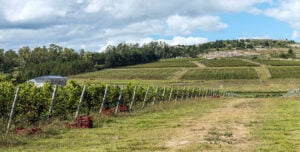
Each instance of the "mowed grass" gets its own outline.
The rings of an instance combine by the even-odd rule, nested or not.
[[[224,100],[212,100],[214,101],[206,102],[187,101],[172,103],[163,103],[147,108],[142,111],[133,112],[127,115],[120,115],[114,118],[102,118],[100,119],[96,116],[94,116],[96,128],[90,129],[72,129],[62,134],[44,138],[25,138],[26,144],[14,147],[0,149],[0,151],[56,151],[133,151],[162,151],[167,150],[167,147],[163,144],[167,138],[173,135],[175,129],[181,127],[181,122],[178,120],[188,118],[192,115],[196,115],[200,116],[223,104]]]
[[[183,75],[182,80],[218,80],[237,79],[258,79],[258,76],[255,70],[256,69],[250,68],[208,68],[204,69],[189,69],[187,73]]]
[[[274,99],[270,101],[260,105],[256,110],[257,114],[257,119],[256,123],[257,128],[253,129],[254,138],[257,143],[259,143],[255,151],[276,151],[295,152],[300,150],[300,110],[299,112],[300,106],[299,97],[297,98],[287,98],[289,99],[280,98]]]
[[[282,66],[280,67],[268,67],[269,70],[271,74],[272,79],[273,78],[300,78],[300,66],[298,67],[291,67],[285,66],[287,67]]]
[[[94,79],[123,80],[131,80],[135,79],[150,80],[166,80],[173,76],[179,69],[172,68],[164,69],[155,69],[145,68],[147,69],[141,68],[122,68],[118,69],[107,69],[95,72],[86,73],[73,76],[69,77],[75,79]]]
[[[33,136],[21,137],[24,142],[22,145],[9,147],[1,147],[0,151],[106,151],[276,151],[280,151],[291,152],[300,150],[300,115],[299,111],[300,107],[299,98],[273,98],[241,99],[237,98],[211,99],[211,98],[169,103],[165,102],[154,106],[149,106],[145,109],[112,118],[100,118],[94,116],[95,129],[72,129],[50,136]]]
[[[300,61],[284,60],[255,60],[253,61],[258,62],[262,64],[274,66],[300,66]]]
[[[254,66],[258,66],[258,64],[256,64],[245,61],[238,59],[233,59],[229,58],[227,59],[218,59],[204,60],[198,61],[201,63],[207,66],[208,67],[240,67],[247,66],[245,67]]]
[[[179,67],[196,67],[198,66],[193,63],[189,61],[192,59],[169,59],[165,60],[161,60],[157,62],[150,63],[137,65],[132,66],[128,66],[128,68],[162,68]]]

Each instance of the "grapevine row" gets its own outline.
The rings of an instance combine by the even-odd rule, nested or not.
[[[0,82],[0,119],[2,123],[1,129],[9,120],[14,99],[16,94],[18,96],[15,107],[13,117],[13,123],[15,126],[26,125],[33,125],[50,118],[57,118],[61,120],[65,120],[76,115],[76,116],[80,114],[88,115],[92,112],[98,112],[100,115],[104,110],[113,109],[115,114],[119,112],[119,107],[127,107],[129,111],[132,110],[144,108],[149,105],[153,105],[159,102],[183,101],[189,98],[228,95],[224,92],[216,90],[208,89],[181,87],[138,86],[132,84],[120,85],[91,84],[83,86],[73,81],[69,81],[65,87],[50,86],[50,84],[46,84],[42,87],[37,87],[29,83],[23,84],[19,86],[19,91],[16,93],[17,88],[11,83],[7,82]]]

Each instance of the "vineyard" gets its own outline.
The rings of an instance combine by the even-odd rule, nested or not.
[[[108,113],[112,115],[122,112],[127,112],[138,109],[142,109],[149,105],[153,105],[160,102],[182,101],[191,98],[214,96],[229,95],[227,93],[215,90],[197,88],[175,87],[141,86],[129,84],[123,85],[113,85],[111,86],[102,84],[82,86],[72,81],[71,81],[64,87],[54,87],[47,84],[42,87],[36,87],[31,84],[21,84],[18,89],[13,84],[6,82],[0,82],[0,108],[1,132],[5,132],[7,122],[11,122],[15,128],[23,126],[35,126],[52,118],[56,118],[62,120],[66,120],[71,119],[80,115],[88,115],[91,113],[107,114]]]
[[[242,67],[244,66],[248,67],[253,66],[259,66],[256,64],[248,62],[238,59],[229,58],[227,59],[214,59],[210,60],[206,59],[207,60],[201,60],[200,62],[208,67]]]
[[[161,60],[157,62],[145,64],[142,64],[133,66],[129,66],[129,68],[161,68],[178,67],[196,67],[198,66],[191,62],[190,61],[189,59],[169,59],[167,60]]]
[[[17,86],[10,82],[0,82],[0,133],[0,148],[2,145],[5,151],[35,151],[39,149],[51,149],[61,151],[71,150],[76,151],[91,151],[95,150],[104,151],[170,151],[177,150],[185,140],[189,142],[183,149],[194,143],[196,148],[186,151],[197,151],[199,147],[199,142],[192,142],[201,140],[205,151],[214,151],[209,147],[217,147],[231,151],[248,137],[247,144],[251,145],[262,142],[258,139],[257,128],[265,123],[265,117],[259,120],[257,115],[273,107],[271,111],[276,111],[275,106],[280,103],[288,104],[290,99],[281,98],[291,88],[296,86],[300,75],[300,67],[294,66],[263,66],[267,72],[277,79],[269,79],[261,80],[256,65],[239,59],[202,60],[196,59],[170,59],[152,63],[122,68],[107,69],[99,71],[71,76],[66,86],[53,86],[46,84],[42,87],[37,87],[29,83],[21,84]],[[196,62],[202,63],[207,66],[195,67]],[[299,95],[299,88],[289,93]],[[278,101],[273,106],[267,107],[274,100]],[[256,133],[255,137],[250,135],[250,131]],[[277,122],[269,126],[275,126],[280,118],[273,122]],[[262,128],[264,132],[271,127]],[[221,97],[231,97],[229,98],[215,99]],[[293,108],[297,109],[295,105],[289,105]],[[292,135],[299,137],[291,132],[287,132]],[[273,136],[269,138],[273,143]],[[279,145],[277,143],[265,145]],[[279,79],[281,78],[294,78],[292,79]],[[271,112],[265,114],[277,114]],[[94,128],[92,129],[80,129],[82,128]],[[245,151],[243,147],[239,151]],[[285,113],[290,114],[291,110]],[[299,100],[295,98],[295,103]],[[285,130],[282,134],[286,134]]]
[[[272,78],[300,78],[300,67],[269,67],[269,70],[272,76]]]
[[[256,71],[252,68],[221,68],[223,69],[215,68],[208,68],[206,69],[191,69],[180,79],[185,80],[218,80],[237,79],[258,79],[258,77]]]
[[[283,60],[282,60],[253,60],[262,64],[274,66],[300,66],[300,61]]]
[[[89,79],[91,78],[96,79],[110,79],[115,80],[113,79],[118,79],[125,80],[123,79],[129,80],[133,79],[152,80],[165,80],[172,76],[173,76],[174,73],[178,71],[178,69],[173,69],[175,68],[169,69],[154,69],[146,68],[148,69],[138,68],[129,68],[125,69],[121,68],[123,69],[111,69],[103,70],[96,72],[86,73],[78,75],[72,76],[72,78]]]

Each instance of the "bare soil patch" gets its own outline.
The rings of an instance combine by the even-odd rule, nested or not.
[[[175,80],[180,80],[183,75],[189,70],[185,68],[182,68],[182,70],[175,73],[173,77],[170,79]]]

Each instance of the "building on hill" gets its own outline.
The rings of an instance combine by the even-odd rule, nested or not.
[[[49,76],[45,76],[37,77],[28,81],[28,82],[32,82],[33,83],[37,86],[40,87],[44,85],[44,84],[48,82],[52,85],[56,85],[65,86],[67,81],[67,77],[58,76],[48,75]]]

